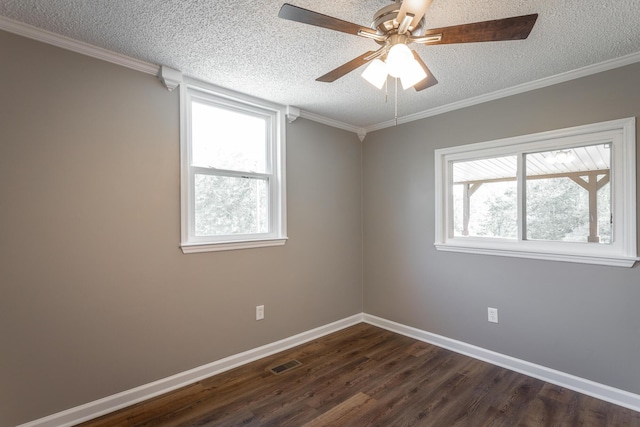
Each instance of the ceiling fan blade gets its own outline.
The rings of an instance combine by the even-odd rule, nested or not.
[[[413,56],[423,69],[427,75],[427,77],[421,81],[414,85],[414,88],[417,92],[423,90],[438,84],[438,80],[434,76],[423,61],[415,50],[412,50]]]
[[[363,27],[359,25],[313,11],[286,3],[281,8],[278,15],[280,18],[316,26],[342,32],[359,36],[359,32],[376,34],[376,32],[367,27]]]
[[[374,51],[369,51],[364,54],[346,63],[335,69],[316,79],[316,81],[323,82],[332,82],[340,78],[371,60],[371,59],[375,58]]]
[[[413,29],[416,27],[433,1],[434,0],[403,0],[401,4],[400,10],[396,19],[401,24],[407,14],[408,13],[414,16],[413,17],[410,25]]]
[[[428,44],[440,44],[463,43],[527,39],[537,19],[538,14],[532,14],[502,19],[494,20],[426,30],[425,36],[441,34],[442,36],[440,40],[429,41]]]

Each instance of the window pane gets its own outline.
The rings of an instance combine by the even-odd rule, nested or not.
[[[256,172],[262,173],[266,172],[267,134],[267,120],[263,117],[258,117],[232,110],[220,108],[210,105],[192,101],[192,164],[196,166],[232,170]]]
[[[598,197],[597,201],[598,205],[598,231],[601,243],[612,244],[612,223],[611,200],[611,188],[610,183],[608,183],[598,190]]]
[[[562,150],[557,150],[526,154],[526,221],[527,239],[538,240],[611,243],[611,202],[609,181],[610,173],[610,147],[608,143]]]
[[[453,178],[453,212],[454,236],[476,236],[506,238],[513,239],[517,238],[517,191],[516,178],[517,156],[507,156],[505,157],[493,158],[462,162],[456,162],[452,164]]]
[[[267,180],[257,179],[195,174],[195,236],[210,236],[232,234],[268,233],[268,215]]]

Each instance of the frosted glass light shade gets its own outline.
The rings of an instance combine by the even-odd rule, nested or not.
[[[385,82],[387,78],[387,66],[384,62],[379,59],[374,59],[367,67],[362,74],[362,77],[374,86],[381,89]]]
[[[388,53],[386,62],[389,75],[396,78],[401,77],[403,70],[410,66],[411,62],[416,62],[408,46],[400,43],[393,46]]]
[[[422,66],[414,59],[404,68],[400,77],[403,88],[405,90],[413,86],[427,77],[427,75]]]

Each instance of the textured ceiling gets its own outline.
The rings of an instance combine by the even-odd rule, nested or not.
[[[284,20],[277,17],[282,1],[139,0],[0,0],[0,15],[18,21],[147,62],[172,67],[188,75],[228,88],[363,128],[387,121],[394,117],[393,94],[385,104],[385,95],[359,77],[363,67],[332,83],[318,83],[315,78],[377,46],[375,42],[355,36]],[[400,117],[417,113],[634,53],[640,52],[640,0],[475,0],[435,0],[427,13],[427,28],[432,28],[534,13],[540,14],[529,39],[520,41],[429,46],[414,46],[439,81],[438,85],[420,92],[400,90],[398,112]],[[386,0],[352,0],[332,1],[288,0],[293,4],[365,26],[369,25],[376,10],[391,3]]]

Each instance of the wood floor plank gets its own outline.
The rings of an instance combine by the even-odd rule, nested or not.
[[[523,411],[536,396],[538,392],[543,386],[544,382],[528,377],[515,380],[508,394],[504,392],[502,401],[495,407],[496,411],[487,412],[492,415],[485,417],[492,420],[486,424],[489,426],[516,426],[521,420]],[[521,375],[515,374],[519,377]]]
[[[83,427],[129,426],[141,427],[152,426],[246,426],[384,426],[503,426],[507,427],[570,426],[640,426],[640,413],[624,408],[505,369],[363,323],[337,332],[171,392],[82,424]],[[302,365],[277,375],[267,369],[293,359],[300,361]]]
[[[555,423],[560,426],[568,426],[581,425],[578,400],[580,395],[572,391],[549,383],[545,383],[537,395],[523,411],[521,415],[520,426],[534,426],[545,425],[552,420],[560,420]]]
[[[468,377],[459,373],[455,373],[442,379],[445,381],[431,379],[423,383],[416,381],[407,381],[407,386],[391,389],[377,400],[381,401],[380,410],[375,417],[378,422],[388,425],[396,424],[403,425],[413,425],[430,421],[434,421],[447,411],[448,406],[456,404],[452,398],[468,387]]]
[[[454,399],[455,406],[440,408],[439,413],[428,407],[420,414],[422,419],[429,419],[436,418],[443,421],[443,425],[458,426],[472,425],[475,420],[482,419],[488,409],[502,401],[504,393],[508,391],[512,385],[509,375],[510,371],[479,361],[473,361],[463,375],[469,377],[469,387],[459,392]],[[443,408],[446,412],[442,413]],[[436,400],[432,398],[428,400]]]
[[[377,404],[377,402],[369,396],[359,391],[358,393],[329,410],[325,412],[320,416],[305,424],[304,427],[322,427],[330,425],[353,425],[358,421],[360,413]]]

